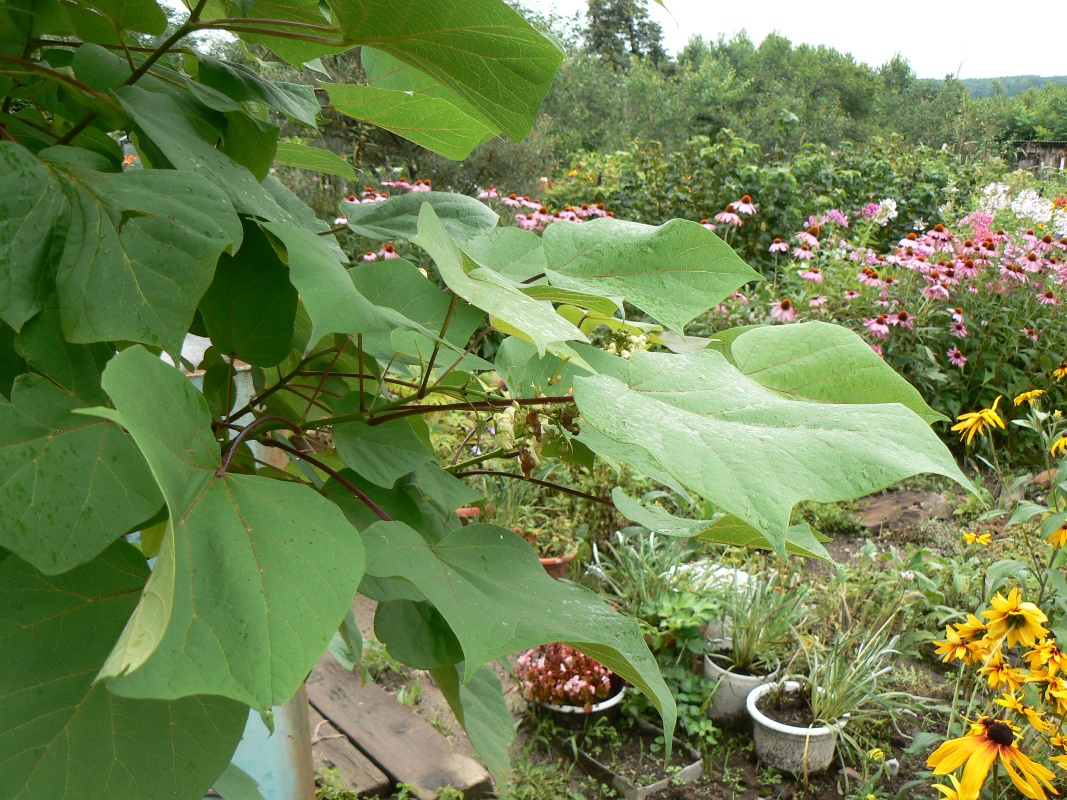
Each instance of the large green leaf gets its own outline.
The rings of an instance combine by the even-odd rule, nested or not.
[[[421,466],[436,460],[434,453],[421,441],[408,419],[400,418],[372,426],[362,422],[350,422],[334,426],[334,436],[338,455],[344,464],[371,482],[386,488],[392,488],[398,479],[409,474]],[[345,413],[346,409],[338,407],[337,413]]]
[[[0,318],[17,331],[27,320],[44,307],[50,294],[54,293],[53,249],[62,247],[63,233],[59,223],[66,216],[67,204],[58,181],[30,151],[12,142],[0,141]]]
[[[379,578],[395,578],[412,584],[435,606],[461,644],[465,660],[462,679],[469,684],[481,666],[494,659],[544,643],[564,640],[607,666],[649,696],[662,715],[666,730],[673,730],[677,709],[634,620],[616,613],[594,593],[583,586],[553,580],[545,572],[530,545],[511,531],[495,525],[478,524],[459,528],[433,546],[408,525],[398,522],[379,522],[364,530],[368,575]]]
[[[331,7],[346,39],[388,53],[446,85],[514,140],[521,140],[531,128],[562,59],[562,52],[510,6],[497,0],[332,0]]]
[[[279,163],[294,167],[316,171],[325,174],[335,175],[355,180],[355,172],[347,161],[331,151],[319,148],[312,147],[295,142],[278,142],[275,156],[275,160]]]
[[[251,221],[246,221],[244,227],[244,243],[234,257],[224,254],[219,260],[213,281],[201,301],[199,308],[213,345],[222,353],[232,355],[254,366],[271,367],[283,361],[289,354],[298,302],[297,293],[290,281],[288,271],[259,227]]]
[[[117,31],[137,31],[153,35],[162,34],[166,29],[167,17],[162,8],[153,0],[86,0],[85,5],[103,14],[113,25]]]
[[[289,83],[275,83],[245,66],[201,55],[198,59],[197,76],[199,81],[215,89],[236,101],[255,101],[309,127],[315,127],[320,108],[312,86]]]
[[[230,697],[262,710],[290,698],[326,648],[350,604],[363,571],[364,554],[359,535],[337,507],[307,486],[256,476],[221,474],[219,448],[212,435],[207,403],[182,374],[138,346],[119,353],[106,368],[102,383],[118,410],[110,414],[126,427],[147,459],[171,512],[159,559],[138,606],[101,673],[111,690],[121,695],[170,699],[198,693]]]
[[[706,311],[743,285],[761,278],[713,233],[691,221],[673,220],[659,227],[606,218],[584,223],[560,222],[547,227],[543,239],[550,282],[554,285],[594,294],[607,294],[621,297],[680,334],[686,323]]]
[[[119,542],[89,563],[60,576],[46,577],[18,558],[6,558],[0,566],[0,656],[6,674],[0,685],[0,785],[9,800],[114,800],[198,799],[225,768],[242,735],[249,710],[243,704],[217,697],[190,697],[172,701],[131,699],[115,696],[94,679],[138,599],[148,573],[144,558],[133,546]]]
[[[410,320],[436,332],[441,330],[450,306],[450,295],[423,275],[414,265],[403,259],[392,259],[360,264],[348,271],[358,291],[375,305],[392,308]],[[424,363],[435,345],[435,340],[414,330],[394,330],[389,333],[367,334],[364,338],[365,352],[387,361],[397,355],[402,363],[405,357]],[[452,317],[444,337],[455,348],[464,349],[472,334],[485,319],[485,314],[464,303],[459,303],[453,310]]]
[[[497,271],[521,282],[546,273],[547,261],[541,239],[537,234],[515,227],[507,226],[494,229],[482,236],[465,243],[466,253],[480,265]]]
[[[787,326],[754,326],[731,338],[723,353],[742,372],[767,387],[790,397],[834,403],[865,404],[898,402],[909,408],[929,423],[945,419],[926,404],[917,390],[890,367],[861,337],[843,326],[816,321]]]
[[[375,635],[387,648],[390,655],[404,663],[419,669],[436,669],[454,665],[463,660],[462,650],[459,642],[440,613],[430,603],[407,600],[393,600],[379,603],[375,615],[374,629]]]
[[[756,529],[736,517],[720,514],[709,520],[692,520],[674,516],[658,505],[646,507],[629,497],[619,487],[612,491],[612,499],[618,512],[632,521],[660,534],[698,539],[719,544],[765,549],[773,549],[772,543]],[[786,550],[789,554],[832,560],[821,542],[830,540],[812,530],[807,523],[790,526],[786,533]]]
[[[15,344],[31,364],[58,382],[54,383],[37,374],[24,374],[15,380],[9,402],[0,397],[0,543],[47,574],[61,573],[92,558],[160,508],[162,500],[141,455],[119,427],[109,422],[70,413],[74,409],[102,399],[98,378],[103,363],[101,346],[70,345],[60,339],[54,314],[39,316],[26,325]]]
[[[500,680],[490,665],[483,665],[465,684],[460,681],[459,667],[452,665],[435,669],[431,673],[457,719],[465,730],[472,745],[485,763],[497,784],[497,791],[502,796],[508,796],[506,790],[511,780],[510,748],[515,739],[516,729]]]
[[[453,160],[464,160],[473,149],[494,135],[495,131],[478,118],[471,117],[447,101],[434,97],[369,86],[323,83],[330,96],[331,108],[345,115],[386,129],[412,142]]]
[[[522,292],[518,285],[493,270],[479,266],[468,257],[450,235],[430,204],[424,204],[419,216],[419,235],[413,240],[427,251],[434,260],[443,279],[453,292],[476,307],[489,312],[495,320],[500,320],[520,332],[537,346],[539,354],[543,354],[549,344],[571,340],[586,341],[586,337],[579,330],[556,313],[551,303],[530,298]]]
[[[631,358],[629,381],[603,375],[575,378],[574,394],[583,418],[581,441],[601,455],[626,462],[676,489],[693,491],[756,529],[784,554],[791,508],[799,501],[833,502],[861,497],[919,472],[942,474],[970,487],[946,448],[922,419],[900,404],[843,405],[786,398],[741,373],[719,353],[707,350],[688,355],[638,352]]]
[[[342,203],[342,210],[348,221],[348,226],[357,234],[375,240],[414,239],[418,233],[419,216],[424,205],[431,205],[445,230],[457,241],[464,242],[482,236],[496,227],[499,218],[487,205],[471,197],[452,192],[414,192],[401,195],[382,202],[368,203]]]

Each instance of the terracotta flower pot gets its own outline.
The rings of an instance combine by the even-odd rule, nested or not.
[[[557,557],[547,558],[541,557],[540,562],[548,574],[552,577],[558,580],[566,577],[567,566],[576,556],[578,552],[576,548],[575,550],[561,557]]]

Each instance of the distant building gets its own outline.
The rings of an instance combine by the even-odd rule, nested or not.
[[[1067,167],[1067,141],[1013,141],[1011,144],[1014,150],[1014,163],[1016,169],[1025,169],[1037,172],[1062,171]]]

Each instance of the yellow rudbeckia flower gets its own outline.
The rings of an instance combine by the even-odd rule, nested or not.
[[[1013,402],[1015,406],[1021,406],[1024,402],[1032,405],[1034,401],[1045,393],[1045,390],[1037,389],[1022,393],[1015,397]]]
[[[964,532],[962,535],[963,542],[967,544],[978,544],[986,547],[992,543],[992,533],[988,532],[980,534],[973,532]]]
[[[1022,601],[1020,590],[1016,587],[1011,590],[1006,599],[999,591],[990,601],[992,608],[981,612],[988,621],[988,636],[995,640],[1007,637],[1007,646],[1011,647],[1020,642],[1026,647],[1032,648],[1039,639],[1045,638],[1049,631],[1041,625],[1049,619],[1034,603]]]
[[[961,432],[961,440],[965,439],[968,446],[972,441],[975,435],[985,435],[986,428],[997,427],[1004,429],[1005,424],[1001,417],[997,414],[996,409],[1002,397],[998,396],[991,407],[982,409],[976,412],[968,412],[958,416],[956,425],[952,426],[951,430]]]
[[[1049,782],[1055,779],[1054,773],[1032,760],[1015,746],[1015,733],[1010,723],[987,717],[973,725],[969,733],[962,737],[944,742],[929,758],[927,763],[937,776],[946,775],[965,765],[957,790],[957,798],[977,798],[992,765],[998,757],[1005,771],[1014,784],[1025,796],[1034,800],[1047,800],[1046,789],[1053,794],[1058,794]]]
[[[1059,548],[1067,545],[1067,525],[1065,525],[1052,532],[1047,538],[1047,542],[1055,548]]]
[[[1067,360],[1060,362],[1058,367],[1053,370],[1053,375],[1057,381],[1067,377]]]
[[[1067,435],[1062,435],[1051,445],[1050,452],[1052,456],[1064,455],[1067,454]]]

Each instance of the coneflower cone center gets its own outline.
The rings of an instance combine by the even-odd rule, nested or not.
[[[990,740],[1000,745],[1011,746],[1014,740],[1014,734],[1009,724],[1001,721],[993,721],[987,723],[986,727],[987,731],[987,735]]]

